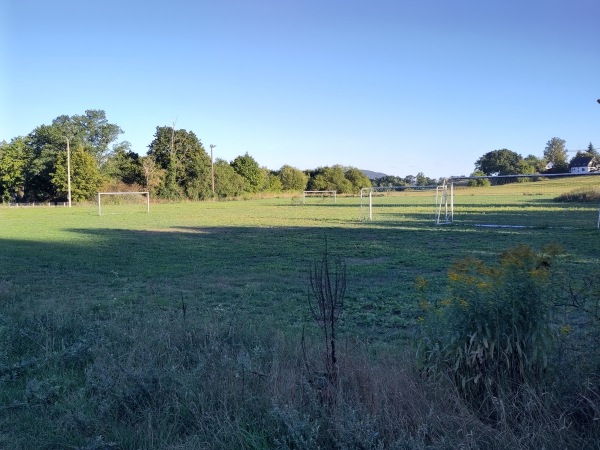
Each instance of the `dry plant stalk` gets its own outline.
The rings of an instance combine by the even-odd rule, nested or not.
[[[308,303],[312,316],[323,332],[326,352],[325,361],[325,375],[330,384],[337,386],[338,366],[336,352],[337,324],[343,310],[346,287],[346,267],[338,256],[331,264],[326,245],[323,256],[320,262],[314,260],[310,273],[310,288],[308,298]]]

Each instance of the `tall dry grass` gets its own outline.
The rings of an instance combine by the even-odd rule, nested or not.
[[[558,395],[524,387],[511,399],[498,400],[498,420],[492,423],[463,401],[448,378],[425,379],[415,370],[413,351],[371,344],[346,336],[340,337],[338,348],[339,377],[337,387],[333,390],[317,376],[324,363],[319,334],[308,332],[303,350],[299,333],[252,327],[234,321],[218,322],[178,307],[149,310],[144,304],[130,305],[119,310],[87,312],[71,309],[40,314],[7,303],[0,324],[1,360],[0,369],[0,447],[7,449],[62,448],[94,450],[107,449],[319,449],[550,448],[594,448],[600,435],[594,421],[578,424]],[[306,361],[314,371],[308,373]]]

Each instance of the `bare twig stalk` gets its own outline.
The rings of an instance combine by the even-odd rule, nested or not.
[[[326,245],[321,262],[315,261],[311,267],[310,276],[310,289],[308,297],[308,303],[313,318],[323,331],[326,351],[325,372],[330,383],[337,384],[338,369],[336,351],[337,323],[343,310],[346,287],[346,267],[338,256],[331,263]]]

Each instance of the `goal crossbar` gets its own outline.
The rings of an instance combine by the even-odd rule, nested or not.
[[[335,204],[337,200],[336,198],[337,192],[336,190],[306,190],[308,191],[303,191],[303,204],[305,203],[306,199],[307,196],[311,197],[312,196],[316,196],[320,194],[320,195],[324,196],[326,195],[333,196],[334,202]]]
[[[373,193],[408,192],[435,191],[436,195],[435,200],[435,225],[451,223],[453,212],[453,195],[452,186],[442,185],[410,186],[405,185],[383,186],[378,186],[363,188],[360,191],[360,199],[361,217],[365,217],[363,208],[368,208],[366,216],[369,221],[373,221]],[[444,211],[442,217],[442,210]]]
[[[145,195],[146,197],[146,212],[149,213],[150,211],[150,193],[147,191],[137,191],[133,192],[98,192],[98,207],[99,215],[102,216],[101,197],[103,195]]]

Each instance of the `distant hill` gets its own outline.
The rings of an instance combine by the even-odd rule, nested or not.
[[[385,177],[389,175],[383,173],[371,171],[369,170],[362,170],[361,168],[361,172],[370,179],[375,179]]]

